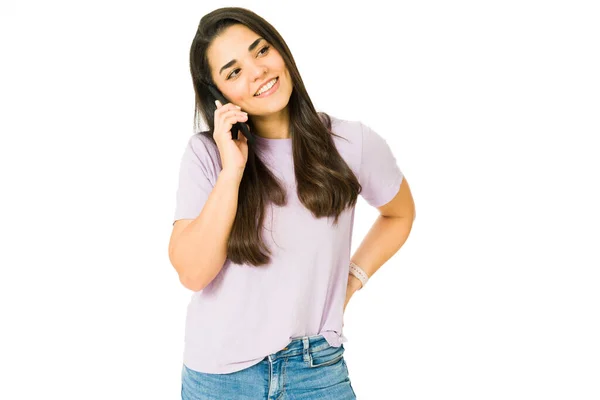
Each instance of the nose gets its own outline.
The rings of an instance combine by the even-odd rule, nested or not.
[[[252,73],[253,73],[254,82],[255,81],[260,82],[261,79],[265,76],[267,72],[267,68],[263,65],[259,64],[254,64]]]

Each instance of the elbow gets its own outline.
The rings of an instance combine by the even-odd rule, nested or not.
[[[198,280],[188,278],[180,275],[179,278],[181,284],[186,288],[192,291],[196,292],[200,291],[204,289],[206,285]]]
[[[185,268],[179,263],[175,261],[172,253],[169,254],[170,261],[176,272],[178,276],[180,283],[186,288],[192,291],[196,292],[202,290],[206,285],[203,281],[196,276],[191,276],[189,269]]]
[[[177,273],[180,283],[186,288],[192,291],[197,292],[202,290],[209,285],[221,269],[225,261],[219,261],[218,266],[213,266],[206,264],[199,265],[199,261],[194,261],[184,255],[178,255],[171,251],[169,254],[170,261]]]

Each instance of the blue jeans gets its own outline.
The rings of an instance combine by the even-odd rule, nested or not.
[[[344,349],[343,344],[339,347],[330,346],[322,335],[293,338],[286,348],[266,357],[257,364],[236,372],[225,374],[211,374],[191,370],[184,364],[182,370],[182,385],[181,392],[182,400],[342,400],[355,400],[356,396],[350,382],[347,366],[343,357]]]

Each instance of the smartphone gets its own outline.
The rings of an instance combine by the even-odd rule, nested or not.
[[[238,140],[238,132],[240,128],[247,139],[249,144],[254,144],[255,138],[253,134],[251,134],[246,124],[242,122],[238,122],[233,125],[231,131],[233,140]],[[215,98],[215,99],[219,100],[222,105],[229,103],[229,102],[224,96],[218,89],[217,87],[211,84],[208,84],[208,88]]]

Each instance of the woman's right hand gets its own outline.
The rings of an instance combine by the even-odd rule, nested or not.
[[[223,171],[230,171],[242,175],[248,158],[248,146],[247,139],[240,128],[238,135],[238,140],[233,140],[231,131],[233,124],[238,122],[245,123],[248,119],[247,113],[243,112],[240,107],[230,103],[223,105],[216,99],[215,103],[217,107],[214,114],[214,127],[213,137],[218,147],[220,153]]]

